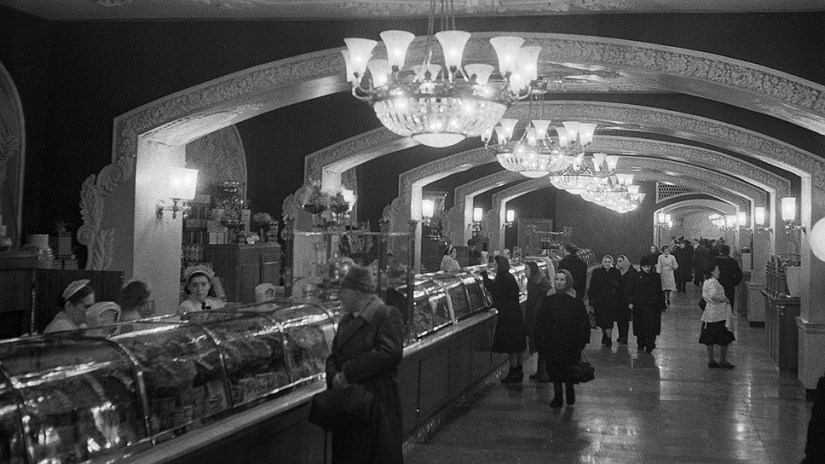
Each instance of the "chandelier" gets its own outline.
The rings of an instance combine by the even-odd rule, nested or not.
[[[576,155],[583,153],[592,141],[596,124],[587,124],[573,121],[563,122],[563,126],[553,127],[558,138],[553,138],[548,132],[552,121],[542,118],[539,110],[538,118],[533,119],[534,114],[534,101],[538,100],[542,94],[546,93],[546,80],[541,79],[534,82],[530,90],[530,100],[529,121],[519,137],[513,137],[518,120],[514,119],[502,119],[499,125],[481,136],[486,148],[495,154],[501,166],[510,171],[519,173],[530,178],[537,178],[553,173],[560,173],[572,165]]]
[[[347,79],[352,85],[352,96],[371,104],[378,118],[387,129],[401,136],[410,137],[422,144],[433,147],[445,147],[453,145],[468,137],[478,136],[494,127],[514,101],[527,97],[530,81],[536,79],[539,47],[522,47],[524,39],[513,36],[494,37],[489,40],[495,50],[499,64],[498,73],[494,74],[495,68],[487,63],[462,65],[463,49],[472,34],[456,30],[452,0],[442,0],[439,17],[443,30],[434,34],[436,14],[436,0],[431,0],[425,58],[419,66],[405,67],[405,60],[408,48],[416,36],[410,32],[394,30],[384,31],[380,35],[387,53],[387,59],[371,59],[377,41],[360,38],[345,38],[347,49],[342,51],[346,64]],[[436,39],[440,45],[444,61],[443,66],[433,60]]]
[[[595,177],[593,171],[586,166],[584,162],[584,153],[580,153],[574,157],[570,166],[560,173],[551,176],[551,181],[552,185],[559,189],[565,190],[572,194],[579,195],[583,193],[597,188],[597,184],[601,182],[601,177]]]
[[[619,157],[614,155],[608,156],[602,153],[595,153],[593,157],[593,180],[580,195],[585,200],[618,212],[623,213],[635,210],[644,200],[645,194],[639,192],[639,185],[633,185],[634,174],[615,173]]]

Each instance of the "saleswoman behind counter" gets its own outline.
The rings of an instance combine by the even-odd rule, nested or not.
[[[185,283],[184,291],[189,297],[179,305],[178,312],[179,315],[184,313],[212,309],[219,309],[224,308],[225,304],[219,299],[210,296],[214,274],[212,270],[202,265],[189,266],[184,272],[184,279]]]

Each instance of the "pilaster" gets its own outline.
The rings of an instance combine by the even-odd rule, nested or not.
[[[825,372],[825,322],[813,322],[806,320],[802,315],[796,318],[798,333],[798,378],[806,389],[814,389],[820,376]]]

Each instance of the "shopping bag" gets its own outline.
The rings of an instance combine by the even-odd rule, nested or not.
[[[595,368],[589,362],[583,352],[580,361],[570,366],[570,381],[574,383],[585,383],[595,379]]]
[[[356,427],[367,425],[370,419],[374,402],[374,394],[358,384],[350,384],[344,387],[326,390],[313,396],[310,406],[309,422],[319,426],[325,430],[332,430]]]

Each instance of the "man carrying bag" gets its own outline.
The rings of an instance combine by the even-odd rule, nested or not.
[[[344,312],[333,341],[332,352],[326,364],[327,391],[317,394],[311,405],[310,421],[332,432],[332,463],[373,463],[390,464],[403,462],[402,443],[401,407],[396,376],[403,353],[403,324],[401,314],[397,308],[386,306],[375,293],[375,282],[371,272],[366,268],[354,265],[342,280],[340,298]]]

